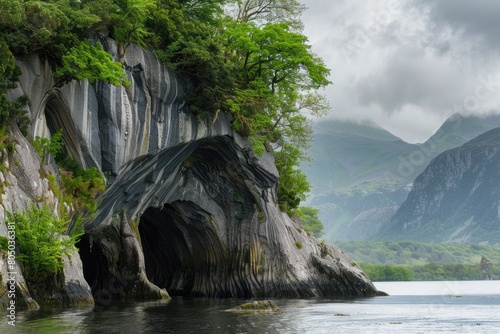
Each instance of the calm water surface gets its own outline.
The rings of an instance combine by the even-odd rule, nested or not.
[[[220,300],[175,298],[170,301],[161,303],[139,303],[116,306],[103,310],[97,311],[91,309],[18,312],[15,329],[7,325],[5,316],[0,323],[0,333],[72,333],[79,334],[102,333],[253,333],[500,333],[500,281],[477,281],[473,282],[382,282],[374,284],[381,290],[388,292],[392,296],[350,300],[309,299],[305,300],[277,300],[284,313],[280,315],[236,315],[223,311],[229,308],[241,304],[245,300]]]

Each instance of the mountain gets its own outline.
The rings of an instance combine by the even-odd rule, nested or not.
[[[430,147],[433,143],[437,143],[436,151],[443,151],[450,148],[457,147],[483,133],[500,126],[500,115],[491,113],[483,116],[476,116],[472,115],[464,116],[459,114],[455,114],[448,118],[433,136],[432,136],[422,145]]]
[[[335,120],[325,120],[316,124],[314,140],[309,152],[316,163],[303,168],[312,184],[313,188],[307,204],[320,209],[319,216],[325,227],[325,239],[329,241],[342,240],[371,240],[387,224],[407,197],[414,179],[421,173],[433,158],[444,151],[461,145],[479,135],[500,125],[500,115],[494,114],[479,116],[455,114],[446,120],[436,133],[425,142],[420,144],[409,144],[373,123],[357,123]]]
[[[304,170],[313,184],[314,194],[320,194],[334,190],[343,190],[348,191],[358,186],[380,180],[382,175],[387,171],[393,160],[397,155],[415,146],[405,142],[373,123],[358,123],[334,120],[326,120],[316,124],[314,130],[314,140],[310,152],[315,162],[310,166],[305,166]]]
[[[500,128],[496,128],[485,133],[457,148],[446,151],[435,158],[424,171],[416,179],[406,201],[401,206],[388,225],[383,228],[380,234],[382,238],[397,240],[401,239],[434,242],[458,242],[500,244]]]

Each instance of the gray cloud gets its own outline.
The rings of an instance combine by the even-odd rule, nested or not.
[[[455,102],[457,93],[466,94],[460,84],[462,76],[449,67],[447,62],[435,57],[417,54],[412,50],[406,49],[390,55],[385,60],[384,65],[375,72],[363,78],[354,87],[360,103],[368,106],[376,103],[387,113],[400,112],[405,105],[416,105],[434,112],[443,111]]]
[[[304,16],[305,30],[316,53],[321,56],[332,70],[333,86],[325,91],[333,106],[332,117],[357,120],[369,119],[394,132],[401,134],[408,141],[422,141],[432,134],[447,117],[463,108],[464,103],[471,105],[470,112],[482,112],[488,110],[498,110],[500,105],[500,87],[496,88],[485,98],[477,99],[475,95],[480,84],[489,76],[494,75],[500,79],[500,67],[498,63],[500,35],[496,32],[500,26],[500,2],[489,0],[468,1],[464,0],[419,1],[415,0],[398,1],[388,0],[369,2],[358,0],[343,1],[321,0],[304,1],[309,10]],[[419,122],[414,121],[419,116]]]
[[[421,9],[424,8],[430,9],[430,16],[432,20],[439,24],[448,24],[455,30],[470,36],[483,38],[487,43],[491,43],[490,48],[498,48],[500,41],[499,27],[500,9],[500,2],[491,0],[442,0],[440,1],[430,0],[413,1],[413,5]]]

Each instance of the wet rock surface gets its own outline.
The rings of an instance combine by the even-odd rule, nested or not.
[[[252,314],[281,314],[283,313],[276,303],[267,299],[266,301],[255,301],[247,303],[229,309],[225,311],[234,313],[251,315]]]

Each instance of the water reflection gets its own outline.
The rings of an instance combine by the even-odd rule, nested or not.
[[[452,293],[440,295],[426,295],[423,289],[430,283],[408,282],[404,284],[408,295],[400,295],[351,300],[328,300],[320,299],[298,300],[276,300],[285,313],[278,315],[239,315],[223,311],[246,301],[240,300],[195,299],[177,297],[167,302],[154,302],[117,305],[104,309],[96,310],[90,309],[19,312],[15,331],[4,322],[0,324],[0,333],[54,334],[63,333],[87,334],[100,333],[110,334],[117,333],[269,333],[379,333],[384,332],[399,333],[460,332],[464,333],[489,332],[500,332],[500,290],[498,294],[456,295]],[[412,291],[423,291],[422,295],[412,295]],[[500,281],[496,281],[496,287],[500,287]],[[485,289],[493,289],[486,284]],[[439,284],[434,288],[439,289]]]

